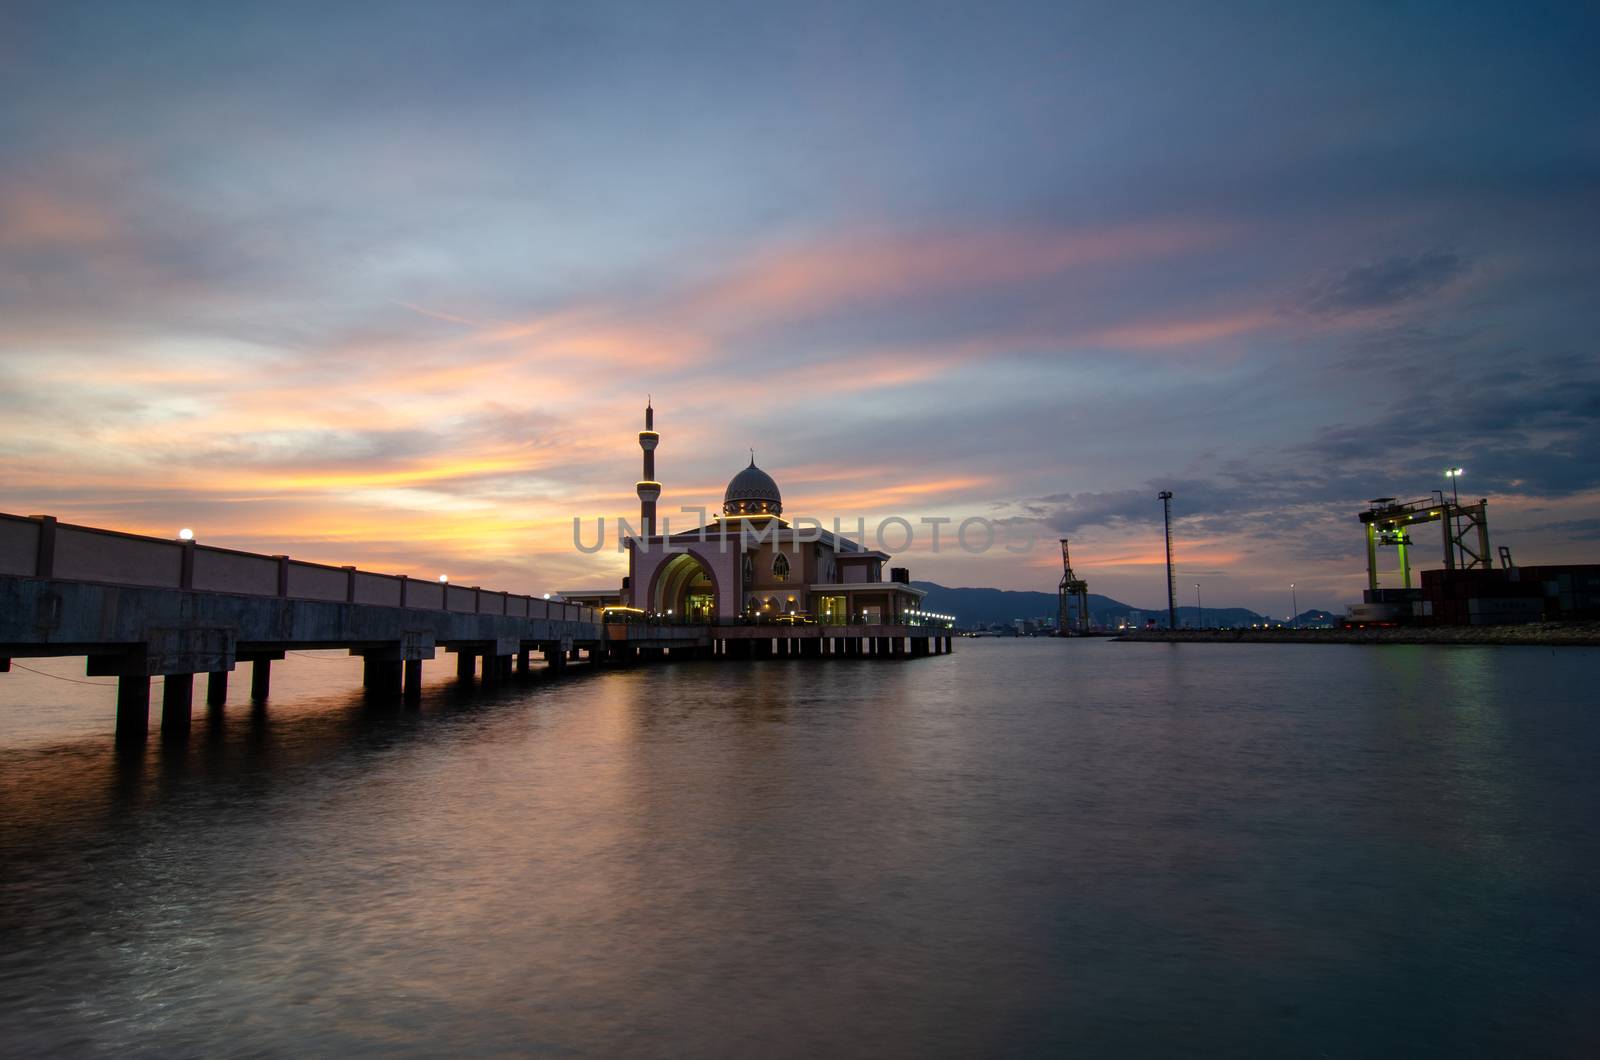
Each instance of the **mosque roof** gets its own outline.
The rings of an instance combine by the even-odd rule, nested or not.
[[[752,455],[750,465],[736,474],[729,482],[725,492],[724,505],[739,501],[767,501],[781,506],[781,495],[777,485],[770,475],[756,466]]]

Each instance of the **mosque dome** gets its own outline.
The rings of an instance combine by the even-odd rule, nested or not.
[[[756,466],[752,457],[750,465],[735,475],[728,485],[724,495],[723,513],[730,516],[755,514],[770,515],[780,515],[782,510],[781,496],[777,485],[770,475]]]

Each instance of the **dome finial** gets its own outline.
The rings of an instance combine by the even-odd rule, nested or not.
[[[754,452],[753,446],[749,449],[750,455],[750,467],[755,467]]]

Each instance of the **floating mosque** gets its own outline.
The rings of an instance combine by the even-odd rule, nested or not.
[[[777,482],[751,458],[728,482],[719,513],[707,526],[670,534],[658,533],[656,506],[663,487],[655,475],[655,453],[661,437],[654,428],[654,410],[647,402],[639,444],[643,452],[643,475],[635,488],[641,504],[639,534],[627,540],[628,573],[620,590],[562,593],[570,601],[693,622],[775,621],[826,625],[899,624],[919,609],[924,592],[910,586],[906,569],[888,566],[891,556],[830,531],[809,526],[798,533],[783,516],[783,500]]]

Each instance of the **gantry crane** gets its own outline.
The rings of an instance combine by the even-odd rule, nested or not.
[[[1407,547],[1413,543],[1408,532],[1411,527],[1436,521],[1441,523],[1445,569],[1492,569],[1485,498],[1469,505],[1437,498],[1398,503],[1392,496],[1372,500],[1370,509],[1358,514],[1366,529],[1369,590],[1378,590],[1377,550],[1380,545],[1394,544],[1398,549],[1401,578],[1405,588],[1412,588],[1411,566]]]
[[[1086,581],[1075,576],[1070,560],[1068,539],[1060,539],[1063,560],[1064,572],[1058,588],[1058,613],[1057,632],[1062,636],[1086,633],[1089,627],[1088,594]]]

